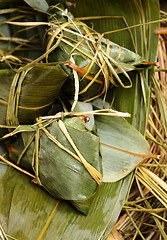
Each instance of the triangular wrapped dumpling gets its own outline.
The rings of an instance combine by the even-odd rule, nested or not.
[[[56,98],[57,98],[60,90],[67,77],[66,73],[62,69],[60,66],[46,66],[44,67],[37,67],[31,68],[23,78],[22,77],[21,72],[16,81],[16,74],[12,70],[8,69],[4,69],[0,71],[0,84],[1,88],[0,97],[0,124],[5,125],[7,119],[7,125],[13,125],[24,124],[32,124],[36,117],[42,115],[47,114]],[[2,136],[4,133],[3,129],[0,129],[0,135]]]
[[[60,128],[58,122],[54,121],[44,131],[40,130],[40,138],[35,137],[36,141],[32,141],[20,163],[26,165],[25,161],[29,162],[27,165],[33,164],[35,158],[35,163],[33,167],[37,178],[38,183],[42,184],[47,191],[53,196],[61,199],[68,200],[80,211],[87,214],[96,191],[98,185],[83,164],[66,151],[62,149],[56,144],[46,135],[46,131],[65,148],[75,154],[76,153]],[[65,127],[78,150],[85,160],[101,175],[102,169],[101,163],[100,148],[99,150],[100,142],[99,137],[94,134],[85,128],[84,121],[79,118],[73,117],[71,118],[67,118],[63,121]],[[22,133],[22,137],[25,148],[34,134],[35,133],[30,132]],[[16,140],[14,147],[18,149],[17,142],[18,142],[20,148],[20,141]],[[15,157],[11,151],[10,155],[13,160]],[[37,150],[39,155],[37,157]],[[37,149],[38,144],[38,151]]]
[[[68,96],[74,92],[74,89],[69,87],[74,85],[73,76],[73,72],[69,70],[71,68],[77,72],[80,78],[79,87],[80,85],[80,99],[87,101],[99,96],[106,92],[110,83],[115,86],[121,86],[125,88],[129,88],[132,86],[132,82],[127,72],[133,70],[144,62],[144,59],[139,55],[105,38],[104,36],[77,19],[75,19],[69,11],[64,11],[62,6],[60,7],[54,6],[49,9],[50,18],[49,19],[52,25],[48,31],[47,52],[53,46],[58,43],[58,46],[47,56],[47,60],[51,62],[56,61],[60,61],[60,62],[69,60],[69,64],[62,65],[63,69],[67,72],[69,76],[68,80],[65,84],[63,89]],[[121,73],[127,77],[127,81],[122,80],[118,73]],[[58,20],[60,23],[58,28],[57,24]]]

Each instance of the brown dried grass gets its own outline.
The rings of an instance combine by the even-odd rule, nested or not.
[[[125,205],[119,218],[117,222],[112,230],[108,240],[128,240],[133,239],[160,240],[167,239],[167,208],[165,202],[161,201],[161,197],[165,197],[164,201],[167,201],[166,197],[167,193],[166,187],[167,173],[167,149],[155,143],[156,141],[161,143],[166,145],[166,135],[163,126],[163,122],[162,117],[158,103],[155,93],[153,88],[152,93],[150,115],[150,120],[148,124],[147,132],[156,140],[155,142],[148,140],[151,150],[153,154],[159,155],[159,160],[150,159],[146,162],[142,163],[136,171],[133,185],[129,196],[128,201]],[[159,84],[162,94],[165,98],[165,102],[167,105],[167,72],[161,70],[163,69],[167,69],[167,53],[166,49],[167,45],[165,43],[164,39],[160,34],[159,38],[158,49],[158,54],[159,70],[155,74],[156,78],[158,78],[162,84]],[[146,171],[149,169],[154,176],[158,177],[159,182],[155,182],[154,177],[152,184],[154,184],[152,188],[148,189],[147,184],[143,184],[140,179],[146,179],[146,183],[150,180],[147,175],[142,174],[142,170],[143,166]],[[152,190],[155,186],[155,191],[159,191],[157,196]],[[163,185],[164,182],[164,188],[160,186],[160,181]],[[156,130],[153,126],[153,124],[156,128]],[[148,186],[150,183],[148,182]],[[162,87],[165,86],[166,88]]]

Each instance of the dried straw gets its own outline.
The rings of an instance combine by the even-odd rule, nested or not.
[[[158,87],[158,93],[162,101],[157,101],[157,95],[153,88],[152,94],[151,111],[150,113],[147,131],[147,135],[151,150],[153,154],[159,155],[159,159],[148,159],[143,163],[139,167],[136,171],[135,179],[131,193],[122,213],[111,233],[116,230],[121,236],[119,239],[138,239],[138,237],[141,239],[152,240],[167,239],[167,231],[166,226],[167,222],[166,218],[167,214],[167,183],[164,181],[167,176],[167,161],[166,157],[167,151],[166,139],[167,133],[165,123],[166,120],[164,111],[158,111],[163,108],[159,104],[163,104],[165,109],[167,102],[167,73],[165,69],[167,69],[167,56],[165,43],[163,38],[160,35],[159,39],[158,54],[158,60],[160,67],[156,73],[154,79]],[[115,239],[110,236],[108,239]]]

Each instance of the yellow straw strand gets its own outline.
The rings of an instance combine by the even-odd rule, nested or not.
[[[97,183],[98,184],[100,185],[102,181],[102,177],[101,173],[87,162],[81,154],[74,143],[67,130],[64,124],[60,119],[58,122],[58,123],[61,130],[73,148],[80,159],[82,163],[87,170],[93,178]]]

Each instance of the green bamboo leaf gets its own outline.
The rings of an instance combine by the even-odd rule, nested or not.
[[[25,2],[33,8],[35,8],[43,11],[47,11],[49,7],[48,3],[44,0],[35,0],[37,1],[29,0],[24,0]]]
[[[151,156],[150,149],[148,143],[140,132],[138,131],[130,124],[123,118],[119,117],[110,117],[100,115],[95,117],[95,123],[97,128],[97,132],[100,138],[102,154],[103,179],[103,182],[115,182],[123,178],[127,175],[144,159]],[[91,103],[86,103],[78,102],[75,110],[81,111],[81,112],[85,109],[91,109]],[[102,106],[102,100],[98,99],[93,102],[93,105],[97,107]],[[110,108],[106,102],[105,107]],[[91,123],[94,119],[91,115]]]
[[[149,1],[109,1],[103,0],[99,2],[91,0],[86,0],[82,1],[77,1],[77,8],[72,7],[71,9],[74,16],[79,18],[91,27],[93,25],[95,30],[102,33],[108,32],[104,36],[117,44],[137,53],[147,61],[155,62],[157,57],[157,50],[158,38],[154,33],[154,29],[159,27],[159,23],[155,20],[159,20],[159,1],[155,0]],[[132,81],[132,87],[131,89],[114,88],[109,92],[111,103],[113,99],[113,106],[117,111],[128,112],[133,116],[128,121],[138,129],[143,135],[145,132],[146,124],[148,116],[150,103],[150,90],[152,69],[144,71],[146,72],[141,74],[144,80],[144,92],[142,92],[141,85],[141,76],[136,73],[128,73]],[[146,103],[144,103],[143,94],[146,96]],[[121,78],[124,83],[125,80],[123,75]],[[137,27],[135,25],[137,24],[142,24]],[[115,96],[114,100],[111,96]],[[151,21],[155,21],[152,24]],[[148,21],[151,24],[147,24]]]
[[[31,18],[31,21],[35,21],[38,19],[42,19],[42,14],[37,13],[36,16],[33,12],[32,9],[27,7],[27,4],[22,1],[22,4],[16,6],[14,1],[10,1],[9,5],[7,1],[1,1],[0,7],[1,9],[0,23],[1,37],[0,36],[1,49],[3,52],[2,62],[0,65],[6,68],[13,67],[13,63],[17,67],[21,63],[23,59],[34,59],[43,53],[43,48],[42,43],[38,36],[42,31],[42,26],[40,30],[35,27],[29,29],[23,28],[19,26],[13,25],[11,26],[5,22],[19,20],[25,22],[29,21]]]
[[[128,49],[137,53],[148,61],[156,61],[157,41],[157,37],[154,33],[154,28],[158,27],[160,23],[156,22],[151,23],[151,21],[159,20],[159,1],[155,0],[149,1],[124,1],[120,0],[116,1],[111,1],[101,0],[100,2],[91,0],[86,0],[82,1],[78,0],[77,3],[77,7],[72,7],[71,10],[75,17],[77,17],[83,21],[91,27],[93,23],[93,25],[95,30],[101,33],[106,33],[104,36],[114,42]],[[138,27],[134,26],[142,23]],[[149,22],[151,24],[146,24]]]
[[[8,167],[4,162],[0,161],[0,181],[1,179],[7,170]],[[0,155],[6,156],[7,158],[8,155],[7,150],[4,144],[2,143],[0,143]]]
[[[9,26],[6,24],[2,25],[0,25],[0,31],[2,35],[6,37],[10,37],[10,35],[11,35]],[[1,56],[2,57],[4,52],[6,51],[7,45],[9,43],[6,43],[0,39],[1,46],[0,51],[1,49],[0,54],[0,58]],[[7,19],[7,17],[2,15],[0,15],[0,22],[5,22]],[[1,58],[0,59],[1,61]]]
[[[32,183],[28,177],[10,168],[3,178],[0,183],[0,221],[6,233],[11,236],[17,239],[25,239],[29,240],[32,239],[36,240],[43,239],[51,239],[60,240],[58,239],[68,240],[72,237],[74,240],[78,240],[82,235],[82,239],[89,239],[94,240],[101,239],[105,239],[116,219],[115,211],[119,211],[124,203],[129,191],[127,186],[130,184],[133,178],[131,176],[114,184],[109,184],[105,183],[100,186],[94,199],[88,215],[86,216],[80,213],[76,210],[66,201],[58,200],[54,199],[38,186]]]
[[[0,123],[1,125],[5,125],[6,121],[6,112],[8,107],[8,120],[10,124],[15,113],[18,119],[20,124],[28,124],[33,122],[38,115],[43,115],[47,113],[51,107],[51,106],[57,97],[62,86],[65,81],[67,76],[58,64],[57,66],[53,66],[37,67],[32,68],[23,79],[19,79],[20,74],[14,83],[14,74],[10,69],[5,69],[0,71],[0,79],[1,89],[4,90],[0,92],[0,114],[1,118]],[[8,101],[9,96],[11,96],[10,100],[10,104],[8,105]],[[20,80],[20,86],[18,83]],[[15,121],[14,123],[11,125],[15,125]]]
[[[149,146],[147,142],[140,132],[139,132],[123,118],[112,117],[100,116],[95,116],[96,123],[97,127],[97,131],[100,138],[102,151],[103,178],[103,182],[112,182],[117,181],[128,175],[142,160],[149,156],[150,152]]]

